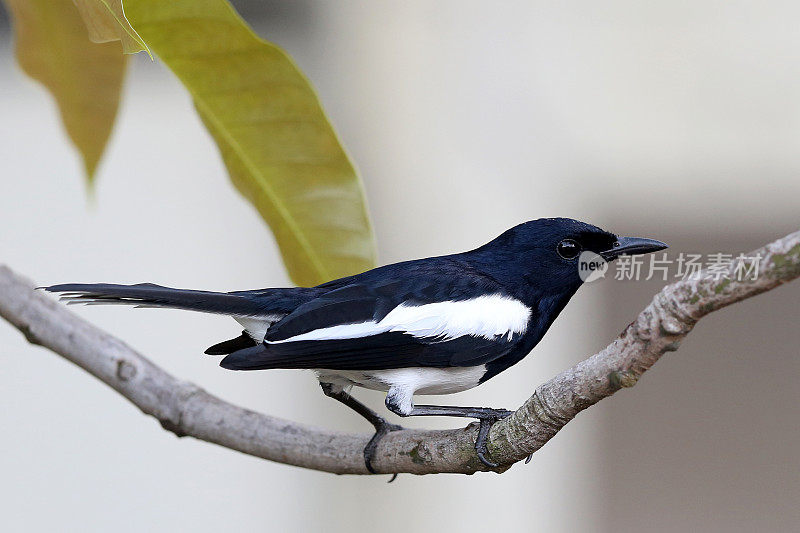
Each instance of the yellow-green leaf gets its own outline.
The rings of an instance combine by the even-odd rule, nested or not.
[[[298,285],[312,285],[374,267],[374,244],[360,179],[339,142],[311,86],[291,60],[281,49],[258,38],[225,0],[125,0],[126,13],[133,26],[158,56],[172,69],[193,96],[197,110],[218,145],[233,182],[242,194],[251,201],[272,229],[291,277]]]
[[[65,129],[82,156],[87,176],[91,182],[112,129],[117,111],[126,62],[117,43],[95,44],[89,40],[86,28],[72,0],[5,0],[14,20],[16,58],[22,69],[31,77],[42,83],[56,100]]]
[[[96,43],[103,43],[113,41],[122,41],[123,53],[130,54],[145,51],[152,57],[147,45],[132,27],[126,17],[121,0],[73,0],[79,11],[86,25],[90,40]]]

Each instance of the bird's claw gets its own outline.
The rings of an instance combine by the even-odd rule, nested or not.
[[[488,437],[491,427],[498,421],[510,416],[514,412],[504,409],[497,409],[489,416],[483,417],[479,419],[480,422],[478,434],[475,444],[475,449],[478,457],[482,464],[491,469],[497,468],[499,465],[488,459]]]
[[[376,427],[376,432],[365,447],[363,452],[364,456],[365,465],[368,471],[372,474],[377,474],[372,465],[372,461],[378,444],[383,437],[388,433],[405,429],[405,428],[399,425],[384,422],[384,423]],[[389,481],[390,484],[397,476],[396,472]]]

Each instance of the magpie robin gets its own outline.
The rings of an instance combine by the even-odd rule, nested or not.
[[[414,404],[413,394],[451,394],[475,387],[517,363],[531,351],[585,279],[578,270],[586,251],[609,262],[624,254],[643,254],[664,249],[668,245],[656,240],[618,236],[589,224],[566,218],[532,220],[512,228],[490,242],[471,251],[392,264],[313,287],[278,288],[222,293],[168,288],[152,284],[61,284],[44,288],[61,294],[68,303],[113,304],[184,309],[232,316],[244,329],[243,335],[207,348],[206,354],[226,356],[219,365],[230,370],[314,369],[325,394],[354,409],[375,427],[375,434],[363,450],[367,469],[374,474],[371,462],[379,440],[388,432],[403,428],[390,423],[351,396],[352,385],[387,392],[385,403],[389,410],[401,416],[453,416],[479,419],[481,424],[475,446],[479,459],[489,467],[497,466],[489,460],[486,443],[490,425],[512,413],[502,409],[425,405]]]

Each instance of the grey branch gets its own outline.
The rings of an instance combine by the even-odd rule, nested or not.
[[[361,453],[370,435],[334,432],[265,415],[227,403],[191,383],[177,379],[121,341],[89,324],[43,293],[33,290],[33,284],[0,264],[0,314],[34,343],[61,355],[116,390],[145,413],[158,419],[163,427],[180,436],[189,436],[276,462],[340,474],[367,474]],[[489,451],[501,472],[540,448],[581,411],[625,387],[630,387],[665,353],[675,350],[701,317],[720,308],[775,288],[800,276],[800,230],[746,255],[761,257],[757,279],[738,280],[737,261],[731,265],[726,275],[703,275],[666,286],[626,329],[605,349],[542,384],[512,416],[492,426]],[[474,423],[462,429],[443,431],[404,430],[388,434],[380,443],[374,465],[380,473],[471,473],[487,469],[477,459],[473,448],[478,428]]]

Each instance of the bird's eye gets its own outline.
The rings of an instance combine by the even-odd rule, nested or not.
[[[565,259],[570,260],[576,258],[580,254],[581,250],[581,246],[575,241],[571,239],[566,239],[557,244],[557,252],[559,256]]]

